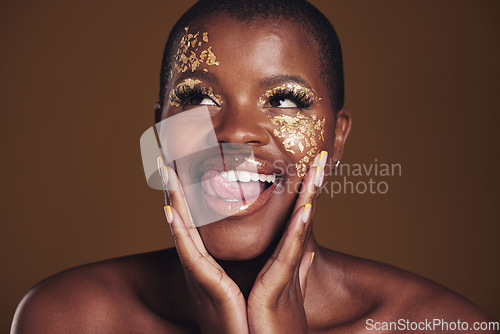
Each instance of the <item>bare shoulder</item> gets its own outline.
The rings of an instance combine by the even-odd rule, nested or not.
[[[55,275],[41,282],[32,288],[24,297],[17,308],[12,327],[12,333],[87,333],[92,332],[107,333],[128,332],[137,327],[142,331],[150,329],[160,333],[167,331],[176,333],[174,326],[152,310],[143,295],[149,293],[141,287],[148,284],[151,277],[156,275],[149,275],[160,268],[158,264],[165,261],[165,251],[135,255],[104,261],[74,268]]]
[[[457,293],[439,284],[418,275],[396,267],[379,262],[351,256],[327,250],[326,257],[332,263],[332,267],[342,268],[343,274],[336,277],[344,277],[342,284],[350,297],[353,305],[365,305],[356,316],[356,321],[352,321],[351,330],[359,331],[374,330],[386,330],[391,333],[417,331],[424,333],[428,332],[479,333],[496,333],[483,328],[491,321],[476,305]],[[483,329],[473,330],[474,324],[482,325]],[[392,324],[392,328],[382,328],[386,325]],[[462,323],[461,327],[449,328],[457,325]],[[422,328],[410,328],[410,326],[421,326]]]

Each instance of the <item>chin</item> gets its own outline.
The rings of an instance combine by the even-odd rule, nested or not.
[[[273,243],[281,229],[265,228],[258,224],[255,225],[242,222],[238,222],[227,220],[199,227],[199,231],[205,246],[210,255],[217,259],[227,261],[244,261],[256,258],[268,250]]]

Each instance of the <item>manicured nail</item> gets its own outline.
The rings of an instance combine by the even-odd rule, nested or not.
[[[302,217],[303,222],[304,224],[308,221],[310,214],[311,208],[311,204],[307,203],[309,204],[306,204],[303,210]]]
[[[157,169],[160,170],[163,165],[164,167],[164,163],[163,160],[161,156],[160,155],[157,159]]]
[[[316,168],[316,172],[314,184],[317,186],[315,187],[320,187],[323,181],[324,174],[324,170],[322,166],[317,166]]]
[[[310,264],[312,264],[315,254],[314,250],[311,255]]]
[[[169,206],[165,206],[164,209],[166,217],[168,223],[171,224],[173,220],[173,215],[171,209],[171,207]]]
[[[328,152],[323,150],[323,151],[320,152],[319,164],[318,165],[322,166],[324,168],[326,164],[328,156]]]
[[[164,185],[166,189],[168,185],[168,181],[169,177],[168,174],[168,170],[166,166],[162,166],[162,169],[161,167],[160,172],[163,184],[165,184]]]

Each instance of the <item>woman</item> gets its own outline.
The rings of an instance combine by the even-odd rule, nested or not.
[[[52,277],[31,290],[22,302],[16,314],[13,333],[135,332],[140,333],[267,333],[362,332],[385,329],[375,324],[406,319],[412,322],[440,319],[447,322],[486,321],[486,316],[471,303],[447,289],[410,273],[382,264],[341,254],[319,247],[311,233],[315,204],[328,164],[334,168],[342,158],[343,148],[351,126],[351,116],[343,106],[343,83],[340,47],[333,29],[325,18],[307,3],[300,1],[215,1],[202,1],[189,10],[174,27],[166,46],[161,75],[160,101],[156,107],[156,121],[162,125],[177,116],[200,110],[209,114],[217,142],[223,150],[224,169],[210,159],[197,161],[204,154],[196,154],[185,161],[186,167],[171,164],[167,155],[158,162],[169,199],[165,211],[177,248],[88,265]],[[199,181],[205,194],[201,214],[196,214],[196,199],[186,189],[193,166],[200,163]],[[168,134],[161,137],[163,148],[181,145],[182,141],[171,142]],[[256,173],[259,180],[250,182],[234,171]],[[195,153],[205,138],[190,133]],[[208,219],[203,226],[199,221],[205,212],[215,213],[219,220]]]

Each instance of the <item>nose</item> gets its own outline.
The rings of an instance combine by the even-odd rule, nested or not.
[[[212,119],[217,137],[219,143],[225,143],[246,144],[252,146],[263,146],[269,143],[271,139],[270,135],[265,126],[267,118],[263,112],[256,106],[251,106],[244,104],[233,105],[224,106]]]

